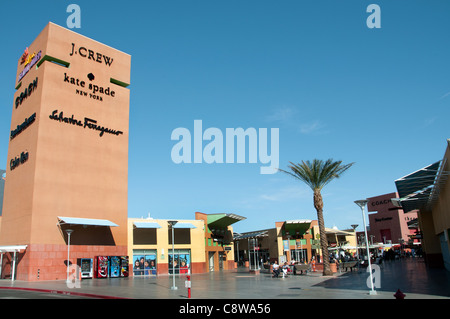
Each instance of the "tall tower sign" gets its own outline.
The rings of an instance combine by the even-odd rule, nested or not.
[[[7,163],[3,211],[0,233],[0,246],[26,245],[26,250],[19,255],[17,262],[16,278],[20,280],[53,280],[66,278],[67,238],[66,230],[70,227],[73,231],[70,238],[70,263],[75,263],[77,258],[93,258],[98,255],[127,255],[127,184],[128,174],[129,92],[131,56],[122,52],[54,24],[49,23],[18,60]]]

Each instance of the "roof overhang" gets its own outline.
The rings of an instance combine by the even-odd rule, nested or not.
[[[20,252],[26,249],[27,247],[27,245],[13,245],[9,246],[0,246],[0,253],[13,252]]]
[[[436,162],[394,181],[400,198],[391,200],[393,204],[397,206],[400,204],[405,213],[416,209],[429,208],[436,200],[439,194],[440,189],[445,183],[450,172],[444,170],[446,159]]]
[[[286,235],[288,234],[292,236],[301,235],[305,234],[306,232],[310,227],[312,220],[309,220],[304,219],[300,220],[293,220],[285,221],[283,225],[284,231]]]
[[[118,225],[108,220],[102,219],[79,218],[71,217],[59,217],[58,215],[59,224],[62,225],[74,225],[95,226],[101,226],[118,227]]]
[[[234,236],[234,240],[247,239],[252,238],[256,238],[267,237],[268,235],[268,230],[261,230],[263,231],[258,231],[246,233],[238,234],[235,233]]]
[[[224,213],[220,214],[208,214],[207,217],[208,228],[212,231],[216,229],[225,229],[229,226],[239,221],[246,219],[246,217],[241,216],[234,214],[229,214]]]

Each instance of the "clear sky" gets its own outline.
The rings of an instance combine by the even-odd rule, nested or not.
[[[194,133],[194,120],[202,120],[203,130],[214,126],[225,133],[226,128],[279,128],[279,161],[282,169],[290,162],[330,158],[356,164],[340,178],[324,188],[324,214],[326,227],[350,228],[351,223],[362,225],[361,210],[353,201],[396,191],[394,180],[441,159],[450,135],[448,121],[450,114],[450,2],[446,0],[422,1],[388,0],[305,1],[227,0],[71,1],[51,0],[2,1],[0,8],[1,59],[0,96],[0,168],[8,166],[7,154],[17,60],[49,21],[67,27],[67,6],[73,2],[81,7],[81,28],[74,31],[132,55],[129,158],[129,217],[140,217],[194,219],[194,212],[240,214],[248,219],[234,224],[235,231],[242,232],[274,227],[274,222],[295,219],[316,219],[311,189],[283,173],[260,175],[261,163],[175,164],[170,155],[176,141],[171,140],[172,131],[183,126]],[[381,29],[367,28],[367,8],[373,2],[381,7]]]

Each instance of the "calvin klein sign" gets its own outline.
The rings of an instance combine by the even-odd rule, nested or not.
[[[28,162],[29,154],[28,152],[22,152],[19,156],[14,158],[15,159],[11,159],[10,164],[10,168],[11,172],[13,170],[22,164],[24,164],[27,160]]]

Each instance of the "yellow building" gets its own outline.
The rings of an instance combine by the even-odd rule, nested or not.
[[[130,259],[131,273],[136,276],[172,274],[195,273],[200,273],[234,268],[234,252],[232,238],[233,229],[230,225],[245,218],[234,214],[205,214],[197,212],[194,220],[179,220],[143,218],[128,218],[128,255]],[[172,245],[172,234],[174,239]]]

